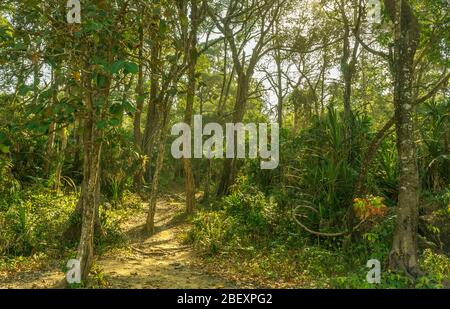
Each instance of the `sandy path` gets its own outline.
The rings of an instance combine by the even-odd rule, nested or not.
[[[183,236],[190,226],[183,218],[183,210],[182,195],[172,195],[159,199],[155,221],[156,233],[149,237],[143,231],[146,215],[144,211],[127,220],[122,227],[128,240],[129,245],[120,249],[115,249],[95,259],[94,273],[101,274],[103,287],[110,288],[231,288],[238,287],[233,283],[216,275],[208,273],[196,259],[191,247],[183,242]],[[12,277],[5,279],[0,278],[0,288],[45,288],[60,287],[64,275],[57,265],[49,265],[47,269],[36,272],[17,273]],[[98,279],[94,279],[97,283],[92,282],[88,285],[98,285]]]
[[[112,252],[97,259],[97,265],[103,269],[104,276],[111,288],[234,288],[233,284],[222,278],[206,273],[202,266],[194,263],[195,257],[191,247],[183,243],[182,237],[190,226],[184,221],[182,215],[184,206],[181,202],[181,196],[172,195],[172,197],[166,197],[158,203],[156,218],[156,233],[148,238],[143,231],[145,220],[145,212],[127,222],[125,228],[131,247],[122,252]]]

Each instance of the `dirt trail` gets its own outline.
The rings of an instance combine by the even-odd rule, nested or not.
[[[131,247],[122,252],[112,252],[97,259],[97,265],[102,268],[106,280],[112,288],[234,288],[233,284],[222,278],[206,273],[204,269],[195,263],[195,257],[191,247],[183,243],[182,237],[190,225],[183,220],[182,213],[184,206],[180,201],[182,197],[173,195],[164,199],[159,202],[156,217],[156,233],[148,238],[143,231],[146,215],[143,213],[127,222],[127,226],[124,227]]]
[[[182,195],[172,195],[159,199],[155,221],[156,230],[155,234],[149,237],[144,232],[146,213],[142,211],[125,222],[122,227],[128,240],[128,246],[120,249],[114,249],[96,258],[91,284],[98,285],[98,281],[102,282],[103,287],[114,288],[237,288],[235,284],[215,274],[208,273],[196,259],[191,247],[183,242],[183,236],[190,226],[183,218],[183,210]],[[31,273],[19,273],[13,278],[8,278],[7,282],[0,280],[0,288],[50,288],[59,286],[64,274],[53,266],[47,270]]]

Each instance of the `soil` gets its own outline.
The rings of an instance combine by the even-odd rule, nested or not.
[[[144,231],[144,227],[146,218],[145,205],[141,211],[124,222],[122,228],[129,244],[121,248],[111,250],[104,254],[96,257],[88,287],[111,288],[130,288],[137,289],[172,288],[238,288],[240,284],[234,283],[216,273],[210,273],[196,256],[191,246],[184,241],[184,236],[189,229],[190,223],[186,221],[183,213],[184,207],[183,196],[173,194],[160,199],[158,203],[155,221],[156,230],[153,236],[148,236]],[[0,288],[60,288],[64,286],[64,274],[58,265],[48,265],[47,269],[34,272],[19,272],[7,278],[0,279]]]

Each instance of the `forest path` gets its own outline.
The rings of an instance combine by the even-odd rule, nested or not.
[[[234,284],[223,278],[207,273],[202,265],[197,262],[191,246],[183,243],[183,237],[191,225],[184,219],[183,210],[184,212],[183,194],[170,194],[158,200],[155,222],[156,231],[154,235],[147,236],[144,230],[147,213],[143,212],[125,222],[123,227],[130,245],[126,248],[112,251],[98,258],[95,265],[101,269],[108,288],[236,288]]]
[[[183,242],[183,237],[189,229],[190,224],[184,217],[184,193],[178,194],[167,194],[159,198],[155,220],[156,233],[149,237],[144,231],[147,207],[144,203],[142,210],[130,217],[122,223],[121,227],[127,237],[127,244],[123,247],[109,250],[100,256],[96,256],[87,287],[112,288],[133,288],[137,289],[146,288],[237,288],[235,284],[217,274],[210,274],[196,257],[191,246]],[[20,271],[9,276],[3,276],[0,272],[0,288],[26,289],[33,288],[42,289],[63,287],[65,274],[61,270],[60,260],[49,260],[45,269],[34,271]]]

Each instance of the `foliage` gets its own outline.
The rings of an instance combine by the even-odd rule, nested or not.
[[[68,194],[64,195],[56,195],[52,192],[41,188],[24,192],[14,200],[10,200],[8,204],[4,206],[0,212],[0,221],[2,226],[0,238],[0,254],[9,256],[24,255],[31,255],[36,252],[50,251],[54,251],[60,248],[61,241],[60,236],[71,213],[74,209],[77,200],[77,196]]]
[[[420,197],[419,218],[419,231],[421,266],[427,274],[416,281],[397,273],[384,272],[381,288],[439,288],[449,277],[446,224],[450,215],[450,180],[448,60],[449,40],[448,6],[444,0],[406,0],[405,22],[417,22],[421,29],[414,64],[410,79],[399,83],[398,45],[388,5],[384,5],[382,23],[370,25],[363,8],[358,8],[355,1],[250,1],[228,0],[194,1],[161,0],[157,1],[82,1],[82,23],[67,24],[62,0],[3,0],[0,6],[0,227],[0,267],[11,269],[52,258],[75,257],[76,241],[68,243],[62,238],[66,225],[81,226],[83,214],[73,212],[81,195],[92,205],[99,204],[99,219],[103,234],[83,229],[94,241],[96,254],[127,244],[121,226],[128,217],[144,212],[143,200],[150,202],[149,215],[159,193],[176,190],[186,184],[186,192],[203,193],[203,204],[197,204],[197,212],[186,209],[193,225],[188,237],[197,250],[212,261],[233,261],[235,270],[273,281],[284,280],[287,286],[373,288],[365,282],[366,260],[377,258],[387,270],[395,227],[399,190],[407,181],[403,163],[416,161],[421,185],[406,192]],[[171,124],[189,121],[198,113],[205,123],[268,123],[277,120],[280,126],[280,160],[278,170],[261,170],[260,159],[174,159],[169,151],[174,137],[169,135]],[[95,287],[108,287],[101,268],[94,266],[92,273]],[[402,145],[412,145],[406,159],[397,157]],[[191,169],[193,184],[183,178]],[[400,112],[411,113],[411,117],[398,117]],[[411,97],[409,102],[396,102],[403,97]]]
[[[387,206],[383,203],[385,198],[380,197],[368,196],[364,198],[355,198],[353,201],[353,205],[356,216],[361,220],[366,220],[370,218],[379,216],[381,217],[385,216],[388,210]]]

